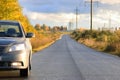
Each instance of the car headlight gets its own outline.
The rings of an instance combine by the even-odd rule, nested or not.
[[[18,44],[14,45],[9,48],[9,52],[22,50],[25,50],[25,45],[23,44]]]

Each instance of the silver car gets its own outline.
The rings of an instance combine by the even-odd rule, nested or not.
[[[20,76],[25,77],[27,77],[29,74],[30,69],[31,71],[31,65],[32,49],[31,44],[29,40],[29,38],[33,37],[35,35],[32,33],[26,33],[26,35],[23,29],[23,28],[19,22],[13,21],[0,21],[0,70],[20,70]]]

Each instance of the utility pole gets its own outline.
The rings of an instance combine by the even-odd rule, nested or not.
[[[90,30],[92,31],[93,18],[92,19],[93,15],[93,1],[91,0],[90,5],[90,13],[91,11],[90,18]]]
[[[89,4],[90,2],[90,31],[92,31],[93,27],[93,3],[97,3],[98,6],[98,1],[96,1],[90,0]],[[89,1],[84,1],[87,2]]]
[[[109,31],[111,28],[111,16],[110,14],[109,21]]]
[[[76,31],[78,27],[78,7],[76,7]]]
[[[71,21],[69,21],[68,28],[70,32],[71,30]]]

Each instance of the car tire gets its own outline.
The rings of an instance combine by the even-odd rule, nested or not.
[[[31,61],[29,56],[29,70],[31,70]]]
[[[29,70],[31,70],[31,64],[29,64]]]
[[[23,77],[28,77],[30,72],[29,70],[29,66],[25,69],[21,69],[20,72],[20,76]]]

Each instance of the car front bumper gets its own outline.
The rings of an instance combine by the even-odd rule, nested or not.
[[[13,51],[15,52],[4,53],[0,55],[0,70],[13,70],[24,69],[28,67],[29,63],[29,54],[28,54],[24,51]]]

